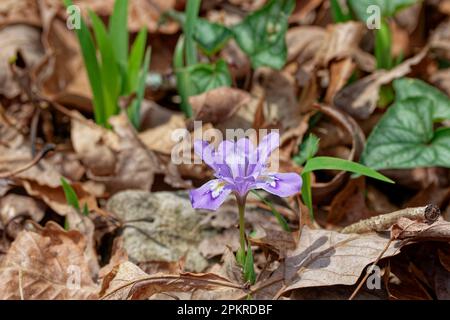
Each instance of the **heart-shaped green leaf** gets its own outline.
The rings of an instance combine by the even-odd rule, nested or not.
[[[433,101],[429,99],[416,97],[398,101],[390,107],[374,129],[368,140],[364,151],[361,158],[362,163],[374,169],[406,169],[420,167],[450,167],[450,128],[442,128],[433,133],[433,116],[434,112]]]
[[[231,38],[233,34],[231,30],[224,26],[216,23],[212,23],[206,20],[202,19],[198,19],[197,22],[194,35],[194,39],[198,44],[202,51],[206,53],[209,56],[213,55],[223,48],[227,41]]]
[[[197,18],[193,37],[202,51],[209,56],[211,56],[221,50],[227,42],[233,35],[232,31],[228,28],[220,24],[211,22],[205,19]],[[186,16],[183,12],[179,12],[174,10],[169,10],[171,11],[166,12],[166,17],[167,16],[179,23],[180,25],[184,26],[186,21]]]
[[[394,86],[396,93],[396,100],[402,100],[413,97],[425,97],[429,99],[433,102],[433,106],[434,110],[433,115],[433,121],[437,122],[446,119],[450,119],[450,100],[447,95],[442,92],[434,87],[420,80],[408,78],[403,78],[394,81]]]
[[[416,3],[420,2],[422,0],[348,0],[348,5],[357,18],[366,23],[368,19],[374,12],[370,10],[369,6],[376,6],[380,9],[380,13],[382,17],[391,17],[395,15],[398,11]]]
[[[231,86],[231,77],[226,63],[223,59],[219,59],[215,64],[198,64],[190,66],[186,69],[189,74],[189,78],[192,85],[192,94],[195,95],[203,93],[212,89],[224,86]]]
[[[284,65],[287,57],[287,48],[285,40],[285,36],[288,25],[288,18],[295,6],[295,0],[271,0],[267,5],[249,15],[239,24],[233,27],[234,36],[241,49],[248,55],[254,68],[265,66],[280,70]]]

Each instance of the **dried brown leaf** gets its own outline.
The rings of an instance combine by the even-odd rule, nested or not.
[[[351,285],[355,284],[365,267],[376,260],[389,242],[389,237],[383,236],[379,234],[351,235],[341,234],[333,231],[323,230],[312,230],[305,226],[301,233],[300,239],[295,250],[289,252],[286,261],[285,281],[286,285],[282,292],[286,292],[295,289],[310,287],[337,285],[341,284],[346,285]],[[389,247],[383,256],[383,258],[392,256],[398,253],[398,241],[394,241]]]
[[[19,234],[1,263],[0,270],[0,287],[2,287],[0,294],[1,299],[96,299],[97,287],[92,279],[84,253],[85,241],[82,235],[76,231],[67,232],[53,222],[49,222],[45,228],[32,231],[23,231]]]
[[[396,79],[404,76],[411,72],[413,66],[419,64],[425,57],[428,51],[428,47],[426,47],[417,55],[405,61],[401,64],[389,71],[381,70],[361,79],[339,91],[334,98],[334,105],[339,108],[346,111],[353,116],[360,119],[367,119],[373,112],[376,108],[379,97],[379,93],[381,86],[389,83]]]
[[[113,271],[105,277],[100,294],[102,299],[148,299],[157,293],[168,292],[189,292],[198,289],[212,290],[218,287],[226,287],[240,289],[240,285],[234,284],[227,279],[217,275],[209,273],[184,273],[171,275],[169,274],[160,274],[148,275],[138,267],[129,262],[125,262],[113,269]]]
[[[238,89],[226,87],[220,87],[199,95],[190,97],[189,101],[195,113],[195,120],[199,121],[208,122],[215,124],[219,123],[228,119],[241,107],[250,101],[251,97],[247,92]]]

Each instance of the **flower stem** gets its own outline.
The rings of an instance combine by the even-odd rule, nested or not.
[[[245,200],[240,203],[241,201],[238,200],[239,215],[239,219],[240,239],[240,243],[242,252],[246,252],[245,248],[246,244],[245,233]]]

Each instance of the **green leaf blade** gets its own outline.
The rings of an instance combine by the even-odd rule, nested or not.
[[[131,106],[129,110],[129,117],[132,123],[136,129],[139,129],[140,123],[140,111],[142,102],[144,98],[145,92],[145,88],[147,75],[150,63],[151,53],[150,47],[146,51],[144,59],[144,63],[140,74],[139,81],[136,93],[136,97],[133,101]]]
[[[319,170],[338,170],[355,173],[355,174],[362,175],[382,181],[390,183],[395,183],[392,180],[372,169],[358,163],[347,160],[337,158],[329,157],[316,157],[309,160],[306,164],[303,170],[302,174],[308,173]]]
[[[136,91],[139,81],[139,73],[144,57],[146,49],[147,35],[147,28],[142,28],[138,34],[133,44],[128,61],[128,82],[127,93],[129,94]]]
[[[102,80],[102,86],[104,101],[104,108],[103,113],[106,121],[113,115],[117,114],[118,110],[117,100],[118,100],[120,84],[119,81],[119,73],[117,67],[116,58],[114,54],[114,50],[106,29],[103,23],[93,11],[89,12],[91,19],[96,40],[100,53],[101,57],[100,74],[98,75]]]
[[[128,54],[128,0],[116,0],[114,6],[113,12],[110,18],[109,29],[109,34],[112,40],[113,47],[115,51],[118,61],[122,64],[126,65],[127,58]]]
[[[61,183],[66,199],[67,203],[79,212],[80,211],[80,207],[78,198],[76,193],[70,184],[62,177],[61,178]]]

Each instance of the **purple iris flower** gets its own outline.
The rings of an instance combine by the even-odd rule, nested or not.
[[[302,180],[299,174],[295,173],[282,173],[270,172],[268,168],[268,162],[270,154],[279,147],[280,141],[279,133],[270,133],[264,137],[256,149],[248,138],[242,138],[235,142],[226,140],[220,143],[216,151],[212,145],[199,139],[194,142],[194,150],[203,160],[206,164],[214,170],[216,179],[211,180],[199,188],[190,191],[190,197],[193,208],[200,209],[217,210],[227,197],[231,193],[235,194],[239,202],[244,201],[249,191],[255,189],[262,189],[270,193],[283,197],[287,197],[295,194],[300,191],[302,184]]]

